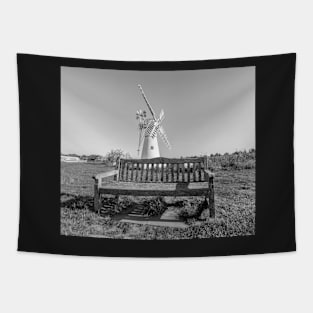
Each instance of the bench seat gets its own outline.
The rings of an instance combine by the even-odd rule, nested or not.
[[[114,182],[110,182],[102,183],[99,187],[99,193],[105,194],[118,195],[150,196],[202,196],[208,194],[208,182],[186,183],[179,182],[177,183],[148,183],[120,182]]]

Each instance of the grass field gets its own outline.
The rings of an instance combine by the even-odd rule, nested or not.
[[[254,160],[245,160],[247,165],[238,166],[238,164],[228,163],[224,166],[217,166],[214,184],[215,188],[216,220],[207,219],[207,212],[203,212],[201,221],[190,218],[186,220],[190,227],[184,229],[169,227],[144,225],[120,222],[109,216],[100,216],[93,211],[93,175],[111,169],[101,164],[77,163],[61,163],[61,235],[84,236],[125,239],[187,239],[255,235],[255,171]],[[182,210],[185,213],[192,210],[203,199],[194,197],[184,199]],[[165,197],[166,204],[174,205],[182,202],[180,198],[169,198]],[[124,196],[121,200],[123,208],[123,201],[136,203],[140,200]]]

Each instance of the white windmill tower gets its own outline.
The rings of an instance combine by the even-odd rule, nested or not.
[[[161,124],[164,119],[164,112],[165,111],[161,110],[159,118],[156,118],[155,114],[145,95],[141,85],[138,86],[152,116],[152,118],[146,118],[146,111],[137,110],[136,118],[139,119],[139,140],[138,153],[139,155],[141,150],[141,159],[148,159],[153,158],[160,157],[159,147],[158,142],[157,135],[159,135],[169,150],[171,147],[164,130]]]

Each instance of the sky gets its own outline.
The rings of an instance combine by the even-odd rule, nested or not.
[[[139,134],[136,113],[138,109],[146,110],[150,118],[150,114],[137,85],[141,84],[148,100],[158,117],[162,108],[166,114],[162,124],[173,149],[169,151],[159,136],[159,144],[161,156],[166,157],[194,156],[202,154],[233,152],[255,148],[255,67],[248,67],[179,71],[133,71],[96,69],[72,67],[61,67],[61,152],[67,154],[71,153],[82,154],[97,154],[104,155],[112,149],[120,149],[129,153],[134,158],[138,157],[137,151]]]

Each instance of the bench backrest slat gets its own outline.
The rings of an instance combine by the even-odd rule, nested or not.
[[[124,167],[123,169],[124,165],[124,161],[122,160],[120,160],[119,163],[120,163],[119,174],[119,180],[123,180],[123,175]]]
[[[136,169],[135,174],[135,180],[137,183],[138,179],[138,163],[134,163],[136,164],[135,167],[135,171]]]
[[[179,164],[174,164],[175,168],[174,171],[176,174],[176,178],[175,182],[179,182]]]
[[[184,165],[185,164],[181,163],[179,165],[179,171],[180,175],[179,180],[180,181],[184,182]]]
[[[198,162],[198,173],[197,171],[198,175],[198,180],[196,181],[201,181],[201,163]]]
[[[154,176],[154,164],[151,164],[150,174],[151,173],[150,181],[153,182]]]
[[[126,167],[125,172],[126,170],[126,175],[125,180],[128,181],[128,170],[129,164],[130,163],[126,162]]]
[[[198,173],[197,171],[198,175],[198,180],[196,181],[201,181],[201,163],[198,162]]]
[[[203,163],[199,163],[200,165],[200,181],[203,181],[204,177],[204,164]]]
[[[187,163],[187,181],[189,184],[190,180],[190,163]]]
[[[139,182],[145,183],[154,182],[161,182],[165,183],[180,182],[184,183],[205,181],[205,175],[204,170],[207,169],[207,161],[206,157],[199,157],[197,158],[187,158],[175,159],[165,158],[143,159],[120,159],[118,166],[119,173],[118,176],[118,181]]]
[[[133,181],[134,167],[134,163],[131,163],[131,173],[130,180]]]

